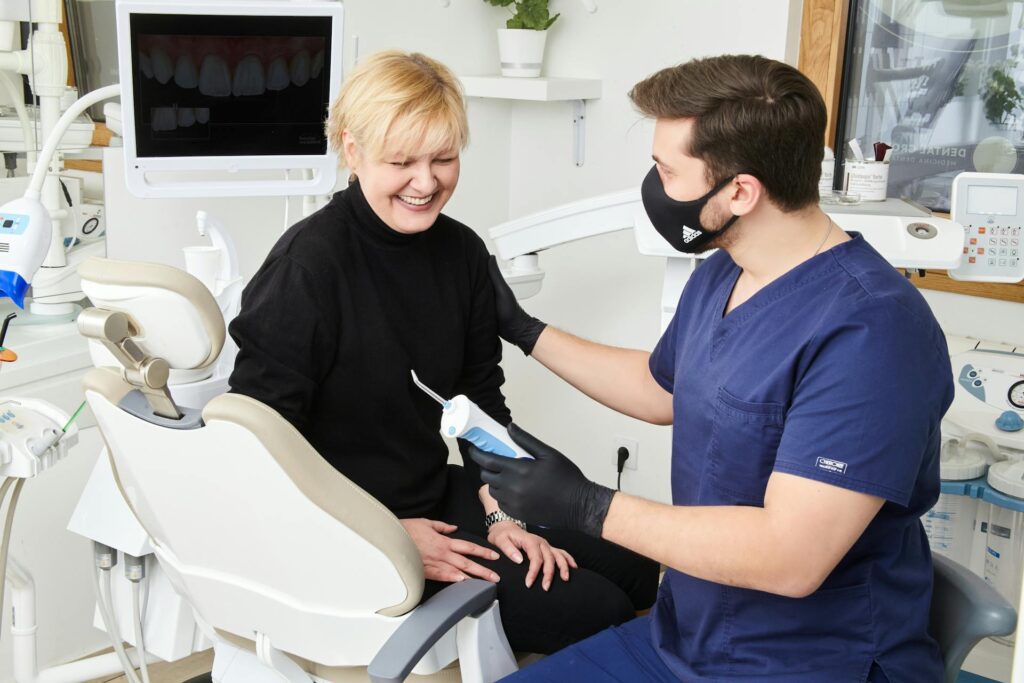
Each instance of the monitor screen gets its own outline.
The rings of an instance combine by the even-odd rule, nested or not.
[[[323,156],[328,150],[323,128],[329,103],[331,79],[330,66],[332,19],[328,16],[177,15],[137,13],[130,16],[135,146],[137,158],[170,157]]]
[[[975,185],[969,184],[967,190],[967,212],[971,214],[982,215],[1016,216],[1018,212],[1018,191],[1016,187],[1003,186]]]

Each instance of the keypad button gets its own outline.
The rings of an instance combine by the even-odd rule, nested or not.
[[[1004,258],[1000,258],[998,262],[998,265],[1001,266],[1006,266],[1007,264],[1007,260]]]
[[[977,229],[978,234],[986,234],[986,227],[984,226],[979,226]],[[969,226],[972,227],[974,226]]]
[[[968,260],[970,264],[972,264],[976,263],[976,257],[972,256],[970,256]]]
[[[977,252],[980,255],[984,255],[985,253],[985,247],[978,247]]]

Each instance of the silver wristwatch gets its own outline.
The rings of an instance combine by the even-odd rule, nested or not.
[[[499,522],[506,521],[510,521],[514,523],[524,530],[526,529],[526,524],[520,520],[516,519],[499,509],[486,515],[485,518],[485,528],[489,531],[491,526]]]

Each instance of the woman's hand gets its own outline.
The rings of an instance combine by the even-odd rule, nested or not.
[[[413,541],[419,551],[424,567],[424,575],[426,579],[444,582],[456,582],[464,580],[471,576],[497,583],[500,577],[494,572],[470,560],[467,556],[474,556],[489,560],[496,560],[500,557],[498,553],[488,548],[463,540],[451,538],[446,535],[456,531],[457,526],[438,521],[421,518],[399,520]]]
[[[574,558],[567,552],[561,549],[551,547],[547,540],[540,536],[530,533],[511,521],[502,521],[492,525],[488,532],[488,542],[502,550],[506,556],[518,564],[524,560],[520,549],[525,552],[530,561],[525,583],[528,588],[532,586],[538,574],[543,571],[542,587],[546,591],[550,589],[556,566],[563,581],[569,581],[569,568],[578,568]]]

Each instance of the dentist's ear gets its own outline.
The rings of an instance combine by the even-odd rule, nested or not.
[[[765,195],[765,188],[759,179],[752,175],[744,173],[739,173],[730,185],[729,190],[730,211],[735,215],[742,216],[751,212]]]

